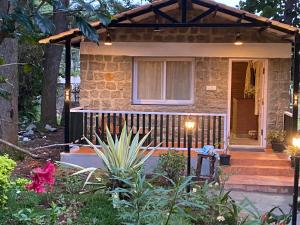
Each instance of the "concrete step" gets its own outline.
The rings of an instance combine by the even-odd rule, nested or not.
[[[264,160],[274,160],[278,159],[289,160],[289,158],[287,154],[283,153],[274,153],[256,152],[247,152],[243,151],[239,152],[232,151],[230,152],[232,160],[233,159],[247,159]]]
[[[228,178],[230,179],[226,182],[225,187],[228,190],[246,191],[257,192],[273,193],[284,194],[288,194],[293,192],[293,177],[277,176],[262,176],[242,175],[235,175]]]
[[[254,159],[236,158],[232,158],[231,161],[231,165],[240,166],[269,166],[282,167],[280,166],[287,167],[291,167],[291,163],[290,160],[282,159]]]
[[[249,166],[245,165],[245,166],[236,165],[232,165],[223,169],[223,172],[227,174],[238,175],[244,175],[263,176],[283,176],[292,177],[293,175],[293,169],[289,166],[284,166],[286,167],[280,166]]]

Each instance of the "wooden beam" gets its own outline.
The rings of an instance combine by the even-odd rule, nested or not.
[[[174,18],[163,12],[158,9],[153,9],[153,11],[155,14],[160,16],[170,21],[171,22],[175,23],[179,23],[179,21],[178,21]]]
[[[118,23],[114,24],[110,24],[109,27],[115,27],[134,28],[153,28],[158,27],[169,28],[186,27],[190,27],[209,28],[228,28],[233,27],[231,28],[238,27],[246,27],[244,28],[251,27],[261,27],[265,26],[265,25],[258,23],[232,23],[205,23],[201,24],[193,23],[170,23],[172,24],[166,23],[145,23],[141,24],[137,23],[138,24],[124,23]]]
[[[64,102],[64,139],[65,143],[69,143],[70,141],[70,114],[71,94],[71,84],[70,80],[71,74],[71,40],[69,39],[67,39],[65,43],[65,82],[64,95],[65,93]],[[65,151],[68,152],[69,152],[69,146],[65,146]]]
[[[194,23],[206,17],[215,11],[216,11],[216,8],[211,8],[209,9],[203,13],[198,16],[195,17],[188,22],[190,23]]]
[[[182,21],[180,22],[185,23],[187,22],[187,0],[181,0],[181,19]]]
[[[299,60],[300,43],[300,39],[299,35],[295,35],[295,39],[294,44],[292,61],[292,65],[293,71],[292,69],[293,87],[293,132],[297,133],[298,127],[298,114],[299,94],[299,79],[300,75]]]

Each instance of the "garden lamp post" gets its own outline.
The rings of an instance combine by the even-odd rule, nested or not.
[[[298,154],[294,156],[295,163],[294,180],[294,184],[293,201],[292,218],[292,225],[297,225],[297,211],[298,199],[299,175],[299,163],[300,155]],[[297,148],[300,152],[300,136],[296,136],[298,137],[294,137],[292,142],[293,146]]]
[[[192,140],[192,136],[195,124],[196,123],[189,118],[185,123],[185,126],[187,130],[188,142],[188,149],[187,166],[187,176],[190,176],[191,174],[191,156]],[[191,188],[189,184],[187,187],[187,192],[190,192]]]

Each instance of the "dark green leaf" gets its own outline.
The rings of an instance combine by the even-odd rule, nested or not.
[[[5,64],[5,60],[3,56],[2,58],[0,55],[0,65],[1,65]],[[1,81],[1,77],[0,75],[0,79]]]
[[[96,30],[87,22],[82,18],[77,16],[74,18],[76,19],[76,23],[80,30],[83,34],[85,36],[92,41],[97,42],[97,44],[99,40],[99,36]]]
[[[107,16],[101,13],[97,13],[97,16],[102,24],[105,26],[109,25],[111,21],[111,19]]]
[[[32,66],[29,64],[25,64],[23,68],[24,73],[31,73],[32,71]]]
[[[34,17],[35,22],[41,31],[46,34],[50,34],[54,32],[55,31],[55,27],[53,23],[47,18],[43,16],[41,16],[38,12]]]
[[[11,14],[12,18],[25,29],[29,32],[31,32],[33,30],[33,26],[31,21],[29,17],[20,10],[16,10],[15,12]]]

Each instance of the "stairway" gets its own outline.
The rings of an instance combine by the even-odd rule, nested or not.
[[[276,153],[254,152],[246,152],[241,151],[237,152],[231,152],[231,166],[223,167],[223,173],[229,175],[230,175],[228,180],[225,186],[227,190],[251,191],[255,192],[278,193],[285,194],[292,193],[293,189],[293,169],[287,155],[283,153]]]

